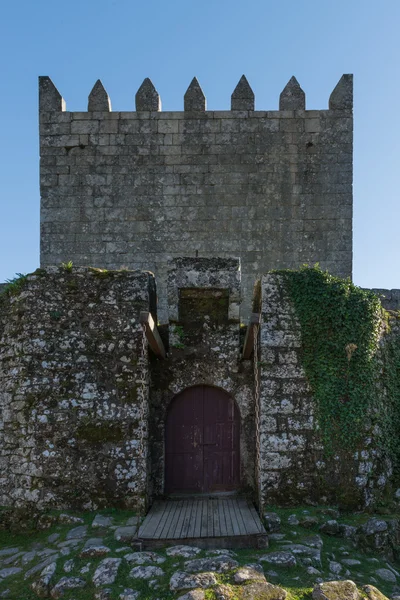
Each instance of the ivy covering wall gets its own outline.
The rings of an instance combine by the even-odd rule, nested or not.
[[[341,450],[358,450],[367,430],[373,431],[379,446],[392,461],[395,478],[400,479],[400,445],[398,441],[400,430],[400,312],[385,311],[374,293],[355,286],[350,280],[337,278],[318,268],[305,267],[297,271],[282,270],[276,273],[283,276],[301,326],[302,349],[302,363],[316,403],[318,425],[327,457]]]

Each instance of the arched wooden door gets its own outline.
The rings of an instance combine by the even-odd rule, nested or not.
[[[186,389],[174,398],[169,409],[166,422],[165,439],[165,493],[204,493],[235,490],[240,486],[240,415],[235,402],[231,396],[222,390],[209,386],[201,385]]]

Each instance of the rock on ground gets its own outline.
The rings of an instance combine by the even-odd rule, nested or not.
[[[312,595],[313,600],[360,600],[360,595],[354,582],[349,580],[343,581],[333,581],[316,584],[313,590]]]
[[[296,566],[296,559],[290,552],[280,551],[275,551],[277,552],[272,552],[259,558],[260,561],[267,562],[278,566],[287,567],[292,567]]]
[[[97,514],[94,519],[92,523],[92,528],[104,528],[108,527],[112,525],[113,521],[112,517],[108,517],[98,514]]]
[[[190,558],[195,556],[201,552],[200,548],[183,545],[178,545],[167,548],[166,553],[169,556],[176,556],[186,558]]]
[[[181,596],[176,600],[205,600],[205,592],[202,590],[192,590]]]
[[[127,542],[131,542],[136,536],[137,527],[135,526],[126,526],[124,527],[119,527],[115,530],[114,535],[115,539],[124,543]]]
[[[121,563],[123,559],[115,558],[106,558],[101,561],[96,570],[93,577],[93,582],[96,587],[101,585],[105,585],[114,583],[116,577]]]
[[[84,580],[77,577],[63,577],[53,588],[50,593],[50,596],[55,599],[57,599],[63,596],[65,591],[72,589],[82,588],[87,584]]]
[[[251,583],[243,587],[241,596],[241,600],[253,600],[257,598],[264,600],[285,600],[287,593],[284,589],[269,583],[255,582],[256,583]]]
[[[383,568],[380,568],[375,571],[376,575],[381,579],[388,582],[392,583],[396,583],[396,577],[394,573],[391,570]]]
[[[124,557],[127,562],[136,564],[140,565],[148,563],[162,564],[167,559],[153,552],[141,551],[143,552],[136,552],[124,555]]]
[[[97,546],[90,546],[82,550],[79,555],[80,558],[85,558],[100,557],[105,556],[112,551],[108,547],[101,545]]]
[[[127,588],[123,590],[125,591],[118,596],[119,600],[137,600],[141,593],[130,588]]]
[[[271,512],[266,512],[268,513],[264,513],[264,521],[266,530],[271,533],[276,532],[280,530],[281,522],[281,520],[277,513]]]
[[[184,567],[187,572],[192,573],[203,571],[212,571],[220,573],[226,572],[238,567],[239,563],[235,560],[228,556],[221,555],[216,557],[210,558],[196,559],[184,562]]]
[[[129,577],[134,578],[148,580],[152,579],[154,577],[160,577],[164,575],[164,571],[160,567],[152,566],[138,566],[130,570]]]
[[[50,585],[51,580],[56,570],[56,563],[52,562],[42,570],[41,574],[39,579],[31,584],[31,589],[40,597],[45,597],[49,595]]]
[[[365,585],[364,587],[363,585],[363,590],[367,596],[369,600],[388,600],[386,596],[385,596],[375,587],[371,585]]]
[[[66,536],[66,540],[77,539],[81,539],[85,537],[87,532],[87,527],[85,526],[79,526],[72,529],[68,532]]]
[[[206,572],[205,573],[191,574],[185,572],[179,571],[172,575],[170,582],[170,590],[174,592],[176,591],[189,589],[202,588],[208,588],[213,586],[217,584],[217,580],[214,573]]]
[[[266,582],[266,580],[261,566],[257,565],[246,565],[246,566],[239,568],[234,575],[234,579],[235,583],[240,584],[244,582],[251,581],[259,581]]]

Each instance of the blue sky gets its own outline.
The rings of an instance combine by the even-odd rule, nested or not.
[[[399,0],[335,0],[287,0],[283,2],[264,0],[205,0],[201,3],[179,0],[140,2],[133,0],[70,0],[62,4],[51,0],[14,0],[2,3],[0,30],[0,70],[1,74],[0,107],[1,134],[0,155],[1,209],[0,232],[0,282],[19,272],[30,272],[39,265],[39,214],[37,88],[37,76],[49,74],[67,102],[67,110],[86,110],[88,94],[97,78],[101,78],[110,94],[114,110],[134,110],[134,94],[145,77],[150,77],[160,93],[164,110],[181,110],[185,91],[193,76],[197,76],[206,94],[209,109],[229,109],[231,93],[243,72],[256,93],[256,110],[277,110],[279,94],[291,76],[295,75],[306,92],[308,109],[326,109],[329,95],[343,73],[355,73],[354,218],[354,282],[361,286],[400,288],[400,245],[399,240],[400,204],[398,180],[400,152],[400,121],[398,105],[400,94],[400,45],[399,40],[400,4]]]

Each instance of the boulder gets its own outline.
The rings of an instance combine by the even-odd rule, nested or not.
[[[337,521],[333,519],[327,521],[320,526],[319,529],[321,532],[327,535],[333,536],[340,535],[340,527]]]
[[[178,598],[177,600],[205,600],[205,592],[200,589],[196,589],[198,590],[193,590],[186,593]]]
[[[49,595],[51,578],[52,579],[56,570],[56,563],[52,562],[43,569],[40,575],[39,579],[31,584],[31,589],[35,592],[37,596],[42,597],[46,597]]]
[[[363,590],[367,596],[369,600],[388,600],[388,598],[384,595],[375,587],[371,585],[365,585],[364,587],[363,585]]]
[[[360,600],[360,595],[354,582],[349,580],[342,581],[330,581],[316,584],[313,590],[312,595],[313,600]]]
[[[85,537],[87,533],[87,527],[85,526],[79,526],[72,529],[68,532],[66,536],[66,540],[79,539],[81,539]]]
[[[169,586],[171,591],[175,592],[181,590],[200,588],[208,588],[213,586],[217,584],[217,580],[214,573],[207,572],[194,574],[186,573],[188,572],[178,571],[173,574],[170,580]]]
[[[253,600],[257,599],[268,600],[284,600],[287,596],[287,592],[283,589],[279,587],[269,583],[259,582],[255,582],[247,585],[243,587],[241,595],[241,600]]]
[[[97,514],[94,519],[92,523],[92,528],[104,528],[108,527],[112,525],[113,521],[112,517],[102,516],[104,515],[98,514]]]
[[[107,547],[102,545],[98,545],[100,546],[90,546],[82,550],[79,555],[80,558],[89,558],[100,557],[105,556],[110,553],[111,549]]]
[[[377,533],[384,532],[388,530],[388,525],[386,521],[376,518],[370,518],[365,524],[361,526],[361,531],[367,536],[373,535]]]
[[[240,584],[249,581],[257,581],[266,582],[266,579],[264,575],[263,570],[261,565],[254,564],[250,564],[242,567],[237,570],[234,575],[234,580],[236,584]]]
[[[382,568],[375,570],[375,573],[381,580],[392,583],[396,583],[396,576],[391,570],[383,568]]]
[[[118,596],[119,600],[137,600],[141,593],[130,588],[127,588]]]
[[[127,526],[123,527],[119,527],[115,530],[114,535],[114,536],[117,542],[118,541],[125,543],[126,542],[130,542],[136,538],[137,527],[135,526]]]

